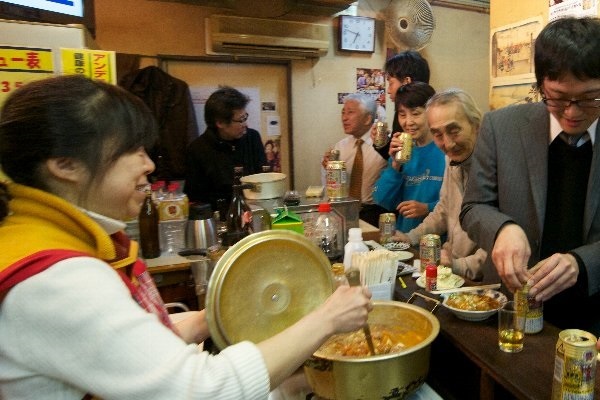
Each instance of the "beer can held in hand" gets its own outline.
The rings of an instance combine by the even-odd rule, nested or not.
[[[389,135],[387,123],[382,121],[378,121],[375,123],[376,129],[376,133],[373,142],[374,146],[379,149],[385,146],[389,141]]]
[[[403,144],[402,149],[395,154],[395,161],[402,164],[406,163],[411,160],[412,150],[412,138],[410,134],[402,132],[399,137]]]

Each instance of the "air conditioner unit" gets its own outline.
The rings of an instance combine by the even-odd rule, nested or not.
[[[230,54],[286,58],[311,58],[323,56],[328,52],[331,28],[327,25],[301,22],[220,15],[211,15],[206,21],[206,39],[207,43],[206,50],[208,54]]]

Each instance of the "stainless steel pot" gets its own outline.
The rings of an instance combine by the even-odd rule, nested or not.
[[[243,189],[245,199],[256,200],[269,199],[283,197],[286,191],[286,175],[282,173],[261,173],[259,174],[249,175],[241,178],[241,182],[244,184],[249,184],[251,187],[247,189]]]
[[[416,332],[423,337],[421,342],[398,353],[371,356],[359,358],[338,357],[325,355],[320,348],[304,365],[304,372],[313,391],[321,398],[347,400],[403,399],[418,389],[424,382],[429,370],[430,344],[437,337],[440,328],[438,319],[428,311],[415,305],[392,301],[375,301],[374,310],[369,314],[368,323],[396,326],[401,326],[403,330]]]

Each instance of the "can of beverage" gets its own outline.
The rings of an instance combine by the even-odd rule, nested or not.
[[[425,272],[425,267],[429,264],[433,264],[437,266],[440,264],[441,252],[441,243],[440,236],[436,234],[426,234],[421,236],[419,245],[420,255],[421,268],[421,272]]]
[[[535,297],[529,295],[530,285],[525,284],[521,289],[516,291],[514,295],[514,300],[518,311],[521,317],[525,318],[525,328],[524,332],[527,334],[532,334],[539,333],[543,328],[543,303],[535,300]]]
[[[346,167],[344,161],[330,161],[327,163],[326,174],[326,188],[328,199],[340,199],[348,197],[348,187]]]
[[[402,132],[399,137],[403,144],[402,149],[395,154],[395,161],[396,161],[402,164],[406,163],[411,160],[412,148],[412,138],[410,134]]]
[[[595,347],[597,339],[593,334],[582,330],[574,329],[568,329],[560,332],[556,346],[555,363],[552,388],[552,400],[561,400],[565,399],[576,400],[590,400],[594,398],[594,388],[596,369],[596,360],[597,352]]]
[[[382,121],[377,120],[375,124],[376,128],[376,133],[373,142],[374,146],[379,149],[383,147],[387,144],[389,140],[387,123]]]
[[[428,264],[425,268],[425,274],[426,290],[429,291],[433,291],[437,289],[437,265],[432,264]]]
[[[396,217],[394,213],[383,213],[379,216],[380,244],[385,244],[391,242],[394,234],[395,233]]]
[[[329,155],[329,161],[339,161],[340,157],[340,150],[336,149],[331,149]]]

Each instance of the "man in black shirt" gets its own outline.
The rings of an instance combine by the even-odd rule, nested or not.
[[[233,170],[235,166],[244,166],[244,176],[262,172],[262,167],[267,164],[262,141],[259,132],[247,126],[248,115],[245,109],[250,99],[245,95],[232,87],[221,87],[210,95],[205,105],[204,115],[207,128],[205,132],[191,143],[187,149],[186,162],[187,173],[184,192],[188,195],[190,201],[210,203],[214,210],[219,209],[223,204],[228,205],[232,196]]]
[[[402,86],[417,81],[429,83],[430,75],[430,70],[427,60],[421,56],[418,52],[412,50],[408,50],[397,54],[386,61],[384,68],[386,74],[387,84],[387,92],[392,102],[394,102],[397,90]],[[388,144],[380,148],[374,146],[376,151],[386,160],[389,158],[389,141]],[[392,124],[392,133],[402,132],[397,116],[397,112],[395,109]],[[371,131],[371,137],[373,138],[375,131],[374,126]]]

